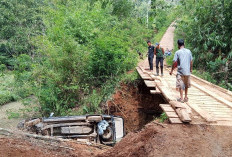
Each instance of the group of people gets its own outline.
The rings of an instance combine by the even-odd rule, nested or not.
[[[169,74],[172,75],[175,68],[177,67],[176,84],[176,88],[179,90],[180,94],[180,98],[176,99],[180,102],[188,102],[188,88],[190,88],[190,76],[192,72],[193,63],[193,59],[192,54],[190,50],[185,48],[184,41],[185,40],[179,39],[177,42],[179,50],[175,52],[175,54],[173,60],[172,68]],[[172,53],[168,50],[167,49],[165,53],[164,50],[160,45],[159,43],[156,43],[154,47],[151,43],[151,41],[147,41],[148,47],[148,54],[147,52],[149,64],[150,69],[149,69],[153,74],[153,60],[155,55],[156,57],[156,76],[159,76],[159,65],[160,67],[161,76],[163,76],[164,75],[163,70],[163,65],[164,57],[171,54]],[[183,92],[185,92],[185,96],[183,96]]]

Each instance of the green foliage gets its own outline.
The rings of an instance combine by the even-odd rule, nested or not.
[[[165,112],[163,112],[160,116],[159,118],[161,123],[162,123],[166,120],[168,119],[168,118]]]
[[[176,6],[170,5],[172,4],[167,3],[163,0],[153,0],[152,3],[150,12],[150,16],[149,21],[150,21],[149,26],[153,28],[155,31],[159,32],[161,29],[166,28],[175,20],[176,16]],[[165,30],[167,29],[163,30],[161,31],[167,31]]]
[[[133,72],[129,74],[125,72],[133,70],[138,61],[138,57],[137,50],[143,53],[147,50],[146,40],[150,39],[153,31],[148,29],[146,25],[147,16],[150,8],[148,1],[132,0],[65,0],[39,1],[31,0],[21,1],[13,0],[0,2],[0,9],[4,13],[0,15],[1,36],[0,43],[0,66],[1,73],[7,75],[0,78],[8,77],[5,65],[13,67],[12,78],[4,82],[7,87],[0,87],[4,91],[0,100],[0,104],[27,97],[33,94],[38,98],[40,106],[35,108],[46,116],[53,111],[57,115],[96,113],[102,113],[101,108],[105,101],[109,98],[121,80],[127,83],[138,78],[137,73]],[[159,12],[156,17],[149,13],[150,20],[149,29],[155,17],[161,23],[153,28],[163,29],[169,25],[175,16],[170,16],[162,9],[171,8],[162,2]],[[10,114],[14,117],[14,113]]]
[[[115,1],[115,0],[111,3],[113,4],[113,9],[112,14],[116,15],[120,18],[125,18],[130,16],[131,14],[132,16],[133,9],[134,5],[133,7],[133,2],[129,0],[119,0]]]
[[[41,11],[42,1],[32,0],[26,0],[22,1],[14,0],[9,1],[7,0],[2,0],[0,3],[0,29],[1,27],[0,33],[0,61],[2,60],[1,58],[5,56],[5,61],[1,64],[4,64],[12,66],[12,61],[14,60],[7,58],[9,57],[13,57],[14,55],[18,55],[24,53],[29,54],[33,54],[34,48],[30,42],[31,37],[35,36],[41,33],[43,26],[40,16]]]
[[[32,90],[31,84],[27,83],[21,83],[17,80],[16,79],[13,73],[9,71],[5,71],[3,76],[0,77],[0,83],[1,81],[0,88],[0,105],[3,105],[9,102],[19,100],[28,96],[32,94],[33,93]]]
[[[190,0],[183,2],[185,8],[182,9],[182,13],[185,14],[179,22],[178,29],[179,31],[189,44],[189,48],[192,50],[194,58],[194,67],[202,71],[206,71],[210,73],[213,79],[217,81],[217,84],[223,84],[223,86],[229,89],[232,81],[231,73],[232,65],[231,54],[232,48],[230,43],[232,38],[231,31],[232,26],[231,19],[232,15],[231,11],[232,7],[232,2],[228,0],[223,1],[213,0],[204,0],[197,1]]]
[[[129,70],[135,66],[137,60],[136,56],[133,55],[129,53],[128,45],[120,40],[120,38],[111,37],[107,37],[103,39],[98,39],[96,40],[95,49],[91,55],[92,57],[92,68],[94,76],[97,77],[101,78],[106,76],[106,80],[108,76],[116,76]]]
[[[66,1],[65,4],[50,2],[46,9],[47,13],[44,17],[44,22],[47,29],[45,35],[37,37],[33,39],[35,46],[39,48],[38,53],[39,58],[35,58],[35,64],[32,75],[35,80],[35,85],[38,89],[35,94],[39,99],[41,109],[46,116],[52,111],[59,115],[67,114],[72,107],[83,108],[84,113],[100,113],[99,104],[103,102],[114,89],[121,76],[127,71],[135,67],[137,60],[137,55],[136,50],[144,46],[145,42],[144,38],[149,37],[148,33],[150,32],[134,19],[124,17],[124,19],[114,16],[115,12],[111,11],[113,6],[102,8],[102,2],[95,2],[90,9],[86,1]]]

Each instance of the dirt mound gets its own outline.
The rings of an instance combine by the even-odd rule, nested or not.
[[[31,157],[35,157],[39,155],[41,157],[52,156],[57,156],[57,152],[41,148],[37,146],[34,146],[33,144],[21,139],[2,138],[1,138],[0,141],[1,144],[0,149],[0,157],[9,157],[16,156]]]
[[[121,86],[119,90],[118,89],[114,95],[113,94],[112,100],[108,101],[108,108],[105,113],[107,113],[118,116],[122,116],[124,118],[126,131],[126,133],[140,130],[146,124],[152,120],[154,120],[155,117],[159,117],[162,112],[161,107],[160,109],[159,104],[161,104],[166,103],[166,102],[162,96],[158,94],[152,95],[149,88],[147,88],[143,81],[139,80],[136,84],[137,85],[132,84],[126,85],[128,84],[121,84]]]
[[[197,125],[166,125],[166,128],[162,128],[162,127],[155,124],[150,123],[141,131],[137,133],[130,133],[110,151],[97,156],[100,157],[106,157],[110,156],[119,157],[125,157],[123,156],[131,157],[168,156],[166,157],[181,156],[195,156],[197,157],[202,156],[206,157],[219,156],[227,157],[232,156],[232,135],[231,137],[232,128],[230,127],[215,126]]]
[[[95,156],[99,153],[102,153],[103,151],[97,148],[85,145],[78,144],[72,143],[62,143],[46,142],[34,139],[27,139],[8,137],[0,137],[0,144],[1,142],[0,149],[0,157],[14,157],[12,156],[19,157],[78,157]]]

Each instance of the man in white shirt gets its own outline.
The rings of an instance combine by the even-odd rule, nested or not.
[[[193,59],[192,54],[190,50],[185,48],[184,41],[185,40],[179,39],[177,42],[179,50],[177,51],[176,52],[173,61],[172,69],[170,73],[171,76],[175,68],[177,63],[177,69],[178,67],[176,78],[176,88],[178,88],[180,92],[180,98],[177,100],[183,103],[188,101],[188,95],[187,97],[188,92],[188,88],[190,88],[190,77],[192,70],[193,63]],[[183,91],[185,91],[185,96],[183,99]]]

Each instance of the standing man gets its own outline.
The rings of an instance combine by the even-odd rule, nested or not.
[[[179,50],[175,53],[173,61],[172,69],[170,73],[171,76],[177,64],[178,71],[177,69],[176,82],[176,88],[178,88],[180,92],[180,98],[177,100],[183,103],[184,102],[188,102],[188,95],[187,97],[188,92],[188,88],[190,88],[190,76],[192,71],[193,61],[192,54],[190,50],[185,48],[184,44],[184,40],[180,39],[177,42]],[[183,100],[183,97],[183,91],[185,91],[185,96]]]
[[[154,51],[154,47],[155,46],[151,45],[151,41],[148,40],[147,42],[148,46],[148,52],[147,56],[148,54],[148,58],[150,69],[150,71],[153,72],[153,65]]]
[[[164,49],[160,47],[160,44],[158,43],[156,43],[155,52],[154,50],[156,57],[156,72],[157,74],[155,75],[159,76],[159,65],[160,63],[161,75],[162,77],[163,75],[163,63],[164,57],[163,59],[164,55]]]

